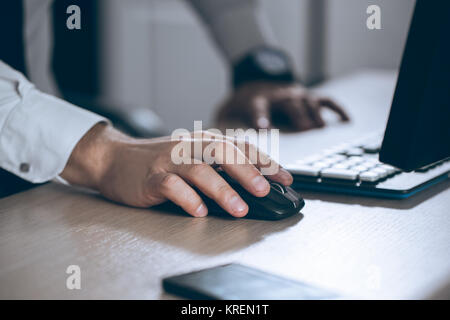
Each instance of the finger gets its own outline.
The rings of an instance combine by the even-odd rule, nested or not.
[[[175,174],[169,173],[163,173],[154,176],[149,182],[149,188],[153,193],[160,194],[180,207],[189,214],[195,217],[203,217],[207,215],[208,209],[198,194],[181,178]]]
[[[249,160],[253,164],[261,171],[263,171],[264,175],[273,181],[281,183],[286,186],[290,186],[293,182],[293,178],[291,174],[283,168],[274,160],[267,154],[259,149],[255,145],[244,140],[233,139],[235,144],[244,154]]]
[[[204,148],[214,148],[216,147],[210,143],[217,142],[230,142],[238,148],[244,155],[246,159],[239,157],[239,160],[243,163],[248,163],[252,164],[271,180],[281,183],[287,186],[291,185],[293,182],[293,178],[291,174],[283,168],[267,154],[259,149],[257,146],[245,140],[238,137],[219,135],[215,133],[206,131],[203,134],[202,138],[204,142]],[[219,164],[224,163],[223,158],[227,156],[222,155],[222,159],[215,158],[214,161],[220,160]],[[227,157],[238,162],[237,156],[231,155]],[[260,139],[256,139],[257,141],[261,141]],[[226,148],[223,145],[222,148]],[[206,162],[212,164],[212,162]]]
[[[203,164],[191,165],[181,165],[177,166],[177,173],[195,186],[208,197],[214,200],[222,208],[235,217],[244,217],[248,212],[248,206],[231,186],[210,166],[204,163]]]
[[[283,184],[287,186],[292,184],[293,180],[292,175],[281,167],[279,164],[268,155],[260,150],[254,145],[245,140],[230,136],[225,136],[212,132],[204,131],[191,134],[202,142],[202,158],[197,159],[205,162],[210,165],[237,164],[240,166],[248,164],[244,171],[249,170],[254,173],[252,178],[256,178],[256,171],[268,176],[272,180]],[[266,196],[266,191],[259,193],[256,186],[256,182],[250,183],[250,177],[245,177],[240,180],[239,173],[234,171],[234,167],[230,167],[231,175],[238,174],[232,177],[237,180],[250,192],[258,196]],[[255,171],[254,165],[258,170]],[[195,138],[192,142],[196,142]],[[239,148],[236,151],[235,147]],[[242,152],[241,155],[238,151]]]
[[[267,180],[262,176],[260,172],[237,146],[233,143],[229,141],[222,141],[210,144],[207,148],[212,148],[213,152],[207,152],[212,154],[215,163],[221,165],[222,169],[227,172],[229,176],[233,178],[243,186],[248,191],[255,196],[260,197],[266,196],[270,190],[270,186]],[[209,159],[205,159],[209,163]]]
[[[310,118],[308,111],[306,107],[304,99],[298,99],[294,100],[290,99],[282,102],[281,107],[283,111],[287,114],[291,121],[293,128],[298,131],[305,131],[314,128],[314,125]]]
[[[316,128],[321,128],[325,126],[325,123],[320,113],[320,106],[318,102],[316,100],[312,99],[308,99],[305,103],[306,106],[310,117],[314,123]]]
[[[262,97],[257,97],[253,99],[250,103],[249,114],[249,120],[250,124],[253,128],[260,129],[265,129],[269,128],[271,124],[270,111],[270,103],[267,98],[260,96]]]
[[[334,102],[332,99],[328,98],[319,98],[318,101],[319,105],[325,107],[326,107],[335,112],[339,115],[342,121],[349,121],[350,119],[348,115],[344,110],[344,109]]]
[[[261,173],[254,165],[236,145],[227,141],[220,149],[216,150],[215,155],[217,161],[224,159],[221,166],[224,171],[243,186],[248,191],[256,197],[264,197],[270,192],[270,186],[268,182]]]

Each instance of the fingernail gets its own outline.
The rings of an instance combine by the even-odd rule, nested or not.
[[[239,214],[246,211],[247,207],[246,203],[239,197],[238,196],[234,196],[230,199],[229,204],[233,212]]]
[[[196,212],[196,216],[199,217],[205,217],[207,215],[208,211],[205,205],[203,204],[202,204],[197,208]]]
[[[257,192],[263,192],[269,189],[269,185],[267,181],[263,176],[259,175],[254,178],[253,177],[252,184]]]

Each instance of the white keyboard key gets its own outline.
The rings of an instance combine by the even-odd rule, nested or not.
[[[334,165],[333,164],[332,168],[341,169],[348,169],[351,165],[352,164],[344,163],[338,163]]]
[[[386,170],[381,167],[376,167],[370,170],[370,172],[372,172],[376,173],[380,175],[380,178],[383,178],[387,176],[388,175],[389,175],[387,170]]]
[[[365,166],[360,164],[360,165],[355,166],[350,169],[360,172],[363,172],[368,170],[368,167]]]
[[[325,178],[343,179],[346,180],[356,180],[358,177],[358,172],[353,170],[339,169],[333,168],[329,168],[321,171],[321,176]]]
[[[344,167],[349,168],[353,166],[359,165],[358,164],[358,163],[353,162],[355,161],[350,161],[346,160],[338,163],[338,164],[342,165],[342,169]]]
[[[368,172],[364,172],[359,175],[361,181],[366,182],[374,182],[380,179],[381,177],[382,176],[378,173],[370,171],[366,171]]]
[[[364,158],[365,162],[367,162],[371,163],[375,165],[377,165],[381,164],[377,158],[373,157],[366,157],[368,158]]]
[[[284,168],[288,170],[290,172],[295,175],[300,175],[316,177],[319,176],[320,170],[320,169],[305,165],[299,165],[293,164],[295,165],[286,165]]]
[[[363,166],[367,168],[368,169],[370,169],[376,167],[377,165],[376,163],[369,161],[364,161],[360,163],[359,166]]]
[[[344,160],[351,164],[355,165],[359,164],[365,160],[362,157],[358,156],[352,156],[350,157],[346,160]]]
[[[389,165],[384,164],[380,166],[380,167],[384,169],[389,173],[387,174],[392,174],[399,171],[398,169],[394,167]]]

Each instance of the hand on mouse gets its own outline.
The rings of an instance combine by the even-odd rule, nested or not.
[[[323,97],[316,97],[304,87],[299,84],[280,84],[268,82],[251,82],[241,85],[220,108],[218,114],[218,122],[221,127],[226,127],[226,123],[235,119],[244,120],[247,125],[256,129],[279,127],[288,131],[304,131],[325,126],[325,122],[322,118],[321,113],[321,108],[327,108],[337,113],[342,121],[348,121],[349,117],[342,107],[341,107],[331,99]]]
[[[235,217],[244,217],[248,211],[248,206],[239,195],[216,171],[213,166],[219,166],[230,176],[239,182],[247,191],[258,197],[265,197],[270,192],[270,185],[264,176],[260,173],[261,163],[250,164],[248,153],[256,148],[249,144],[237,144],[229,138],[206,132],[201,133],[202,141],[201,146],[203,150],[219,144],[225,152],[217,152],[213,153],[215,163],[207,164],[199,160],[199,164],[175,164],[171,159],[172,150],[181,141],[173,141],[168,137],[153,139],[134,139],[123,134],[106,124],[98,123],[80,141],[75,148],[61,176],[69,183],[97,190],[108,199],[136,207],[150,207],[170,200],[195,217],[207,216],[208,210],[201,198],[193,188],[193,186],[215,201],[225,210]],[[270,176],[271,180],[287,185],[291,184],[293,180],[291,175],[257,149],[258,159],[264,159],[263,163],[269,163],[279,169],[277,173]],[[236,164],[224,164],[224,159],[230,151],[241,161]],[[193,136],[191,142],[195,141]]]

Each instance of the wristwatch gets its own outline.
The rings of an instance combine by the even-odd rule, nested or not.
[[[286,83],[293,83],[297,81],[294,71],[294,68],[291,60],[285,52],[279,49],[268,47],[257,47],[249,52],[233,65],[233,87],[237,88],[245,83],[257,81],[264,81]]]

